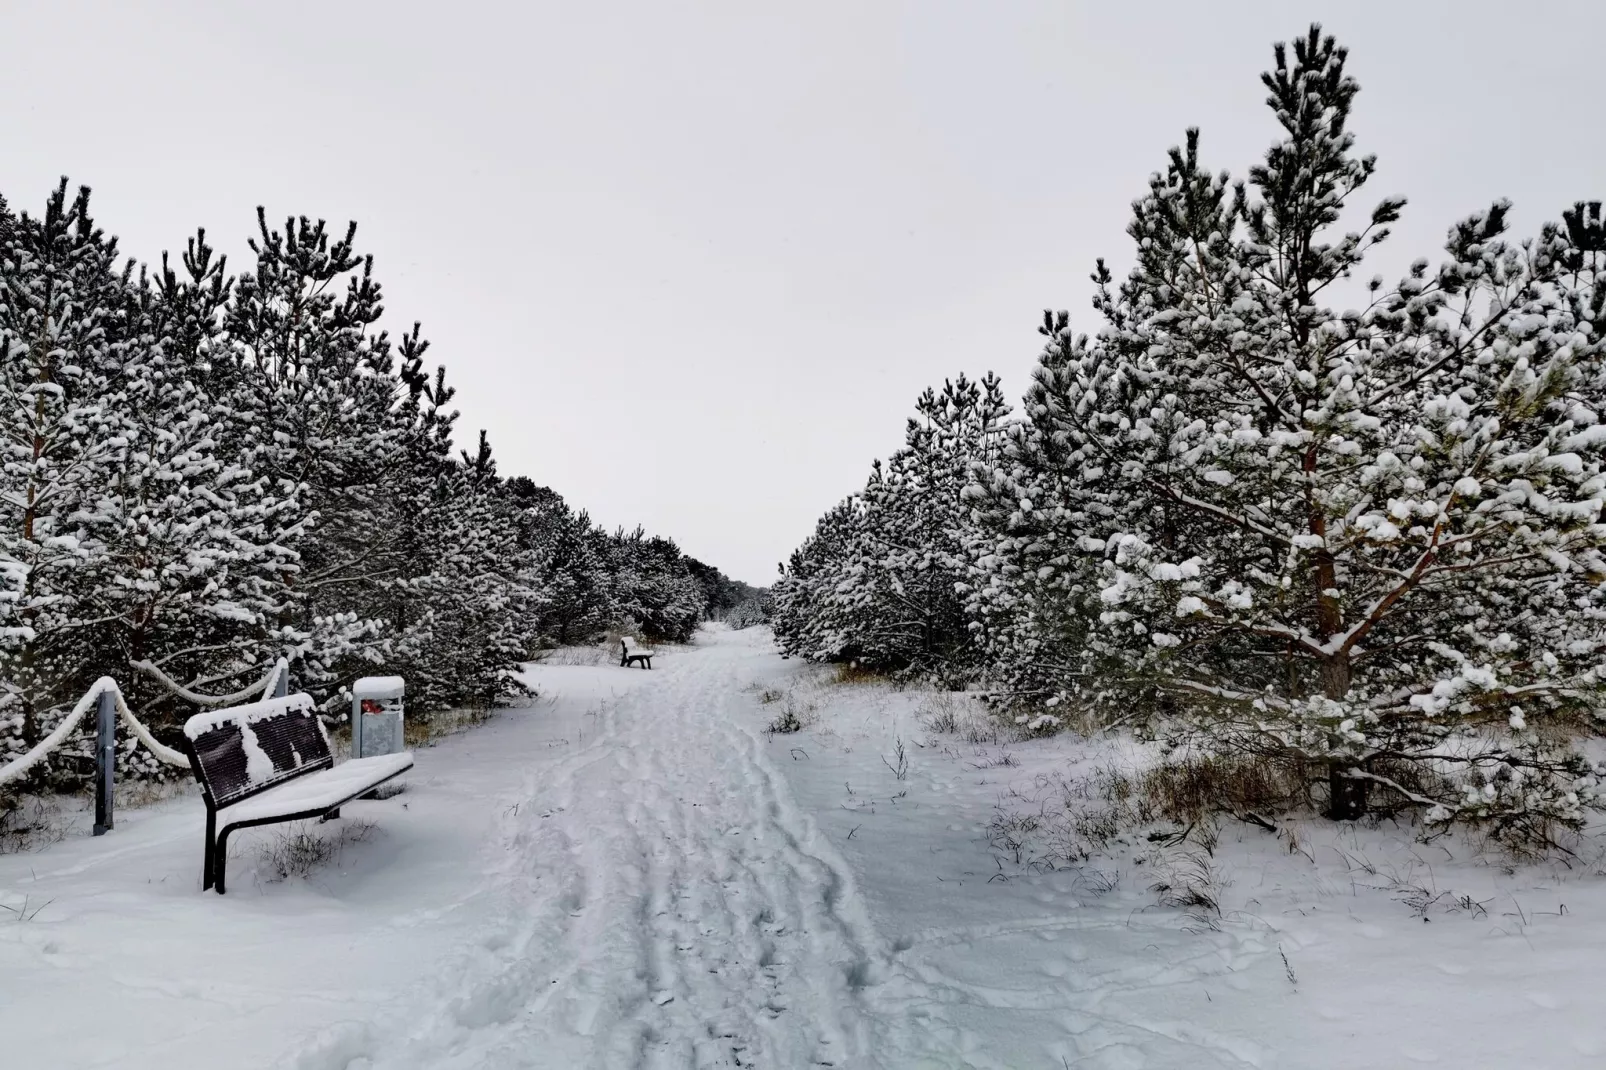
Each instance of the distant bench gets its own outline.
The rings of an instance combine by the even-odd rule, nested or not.
[[[621,642],[621,667],[628,667],[633,663],[640,663],[646,669],[651,669],[651,660],[653,656],[651,649],[640,646],[628,637],[622,637]]]
[[[336,766],[325,731],[309,695],[299,694],[191,716],[184,729],[191,765],[201,789],[207,812],[202,890],[213,888],[224,895],[228,836],[236,829],[304,819],[338,817],[341,806],[413,767],[413,756],[406,752],[351,760]],[[220,832],[216,829],[220,812],[225,820]]]

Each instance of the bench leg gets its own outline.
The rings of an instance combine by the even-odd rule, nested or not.
[[[227,853],[227,842],[230,829],[225,828],[214,852],[215,888],[219,895],[225,894],[225,880]]]
[[[214,850],[215,828],[215,813],[208,807],[205,834],[205,845],[203,865],[203,892],[212,888],[214,883]]]

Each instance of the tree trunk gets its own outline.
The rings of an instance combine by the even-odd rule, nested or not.
[[[1348,653],[1341,653],[1324,659],[1321,668],[1324,694],[1329,700],[1340,701],[1347,696],[1351,680],[1351,668]]]
[[[30,695],[25,693],[21,696],[20,703],[22,715],[21,737],[24,744],[30,748],[39,742],[39,727],[34,704]]]
[[[1356,768],[1352,763],[1334,761],[1329,763],[1328,772],[1330,798],[1328,815],[1332,820],[1345,821],[1357,820],[1366,814],[1368,798],[1368,780],[1348,776],[1349,771]]]
[[[1351,771],[1359,767],[1348,759],[1333,759],[1328,764],[1329,802],[1329,817],[1334,820],[1357,820],[1366,813],[1368,801],[1368,781],[1350,776]],[[1329,699],[1340,700],[1346,697],[1350,686],[1351,670],[1348,653],[1340,653],[1325,660],[1322,665],[1323,692]]]

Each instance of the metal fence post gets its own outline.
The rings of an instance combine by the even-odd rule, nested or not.
[[[113,828],[114,814],[115,763],[116,759],[115,740],[116,696],[109,688],[98,695],[97,712],[96,761],[97,765],[95,822],[92,835],[99,836]]]
[[[361,699],[354,686],[351,709],[350,740],[352,758],[364,757],[362,736],[363,728],[363,719],[361,711]]]

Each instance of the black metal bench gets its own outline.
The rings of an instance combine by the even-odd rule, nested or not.
[[[340,807],[414,765],[410,752],[354,759],[335,766],[328,739],[309,695],[299,694],[193,716],[185,725],[186,748],[206,806],[206,839],[203,867],[203,890],[214,888],[224,894],[228,836],[236,829],[311,818],[338,818]],[[217,827],[220,813],[224,822],[220,831]]]
[[[651,661],[653,654],[650,649],[637,646],[628,638],[621,638],[621,667],[627,667],[633,663],[640,663],[646,669],[651,669]]]

